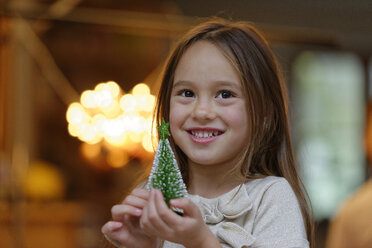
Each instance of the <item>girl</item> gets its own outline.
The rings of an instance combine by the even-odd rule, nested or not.
[[[107,222],[102,228],[102,232],[114,245],[124,247],[235,247],[311,247],[313,235],[312,223],[306,199],[303,193],[304,189],[298,175],[292,150],[287,116],[286,89],[275,58],[266,41],[256,29],[246,22],[235,23],[221,19],[214,19],[196,26],[183,37],[171,54],[167,62],[158,99],[156,116],[157,123],[163,117],[170,122],[170,142],[174,150],[185,182],[188,188],[189,197],[170,201],[173,206],[184,210],[184,216],[179,216],[167,207],[159,190],[148,191],[138,188],[125,198],[124,202],[112,208],[112,221]]]

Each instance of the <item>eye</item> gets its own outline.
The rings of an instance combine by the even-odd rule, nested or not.
[[[219,98],[229,98],[234,97],[234,95],[231,91],[223,90],[219,92],[218,93],[216,97]]]
[[[184,89],[185,90],[181,90],[179,93],[179,95],[183,96],[184,97],[194,97],[194,93],[190,90]]]

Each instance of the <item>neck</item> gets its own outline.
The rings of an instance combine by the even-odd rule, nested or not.
[[[220,195],[228,192],[235,187],[241,183],[237,179],[236,174],[229,174],[226,166],[218,165],[200,165],[189,162],[189,188],[188,190],[190,194],[195,194],[207,198],[214,198]]]

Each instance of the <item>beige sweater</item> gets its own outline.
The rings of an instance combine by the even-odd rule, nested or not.
[[[288,182],[283,178],[270,176],[260,179],[255,179],[235,188],[229,192],[216,198],[210,199],[205,198],[195,195],[189,195],[189,197],[199,208],[202,214],[204,220],[211,230],[216,236],[223,247],[244,248],[242,247],[267,248],[308,248],[309,244],[306,238],[306,233],[299,205],[294,193]],[[184,246],[166,241],[162,244],[164,248],[178,248]]]

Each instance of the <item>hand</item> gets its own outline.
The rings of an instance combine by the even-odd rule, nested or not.
[[[112,221],[107,222],[101,229],[107,240],[117,247],[124,246],[130,248],[139,248],[156,247],[157,243],[157,238],[148,234],[142,230],[139,225],[139,220],[142,214],[143,208],[147,205],[150,194],[147,190],[141,189],[134,189],[129,196],[126,197],[122,204],[114,205],[111,210],[112,216]]]
[[[151,192],[147,205],[143,208],[143,212],[140,221],[140,226],[142,230],[151,235],[158,237],[163,240],[167,240],[172,242],[181,244],[187,247],[221,247],[217,239],[209,229],[207,225],[204,222],[198,207],[187,198],[173,199],[170,202],[173,207],[179,208],[184,210],[183,216],[180,216],[172,211],[165,203],[163,196],[160,190],[154,189]]]

